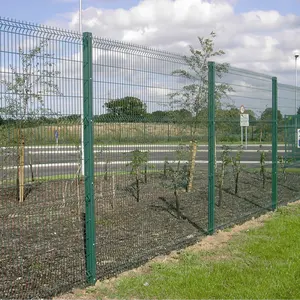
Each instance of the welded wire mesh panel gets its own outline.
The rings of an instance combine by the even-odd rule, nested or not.
[[[0,298],[31,298],[51,296],[85,280],[84,246],[83,239],[84,234],[82,217],[84,198],[84,192],[81,177],[81,153],[80,149],[81,129],[81,68],[81,37],[77,34],[26,23],[0,19],[0,109],[1,113],[0,138],[0,232],[1,236],[0,253]]]
[[[172,75],[174,70],[190,70],[181,56],[134,45],[94,38],[93,58],[94,102],[95,169],[96,175],[95,184],[97,273],[98,277],[103,277],[118,271],[129,268],[156,255],[191,242],[206,229],[207,219],[207,172],[198,164],[193,172],[194,176],[192,191],[186,192],[189,177],[190,161],[192,153],[196,154],[196,144],[189,146],[192,140],[207,141],[207,128],[195,126],[193,112],[186,107],[183,99],[173,99],[172,95],[179,92],[191,82],[180,77]]]
[[[294,86],[286,85],[282,84],[278,84],[278,109],[283,117],[278,120],[278,129],[279,149],[286,148],[284,153],[278,152],[278,200],[279,204],[283,204],[289,201],[298,200],[300,196],[300,186],[299,181],[300,167],[300,152],[298,130],[300,127],[299,103],[297,99],[300,91],[298,87],[297,92]]]
[[[272,193],[272,178],[271,174],[272,158],[272,78],[264,75],[223,65],[216,65],[216,87],[215,91],[216,111],[216,164],[215,191],[216,195],[215,204],[215,214],[216,226],[222,226],[242,220],[256,213],[267,211],[271,207]],[[284,147],[279,150],[284,152]]]

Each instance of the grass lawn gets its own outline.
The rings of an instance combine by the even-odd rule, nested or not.
[[[197,245],[156,260],[134,271],[127,272],[115,279],[103,281],[85,290],[74,291],[72,299],[110,299],[114,298],[133,299],[230,299],[236,298],[243,299],[300,299],[300,203],[280,208],[274,213],[268,216],[247,223],[243,225],[231,228],[207,237]]]

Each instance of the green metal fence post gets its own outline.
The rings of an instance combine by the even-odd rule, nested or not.
[[[215,141],[215,62],[208,62],[208,139],[209,155],[208,178],[208,233],[213,234],[215,229],[214,214],[215,192],[215,146],[216,148]]]
[[[274,211],[277,207],[278,194],[277,179],[277,164],[278,158],[277,156],[278,148],[278,100],[277,77],[273,77],[272,80],[272,208]]]
[[[85,182],[85,204],[86,208],[85,225],[86,232],[85,233],[86,265],[86,279],[89,284],[94,284],[96,281],[96,266],[95,243],[95,226],[94,181],[94,167],[93,144],[93,94],[92,96],[93,88],[92,54],[92,34],[88,32],[83,32],[83,85],[84,117],[84,153],[85,161],[84,159]]]

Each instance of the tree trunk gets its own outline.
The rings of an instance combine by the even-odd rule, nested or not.
[[[139,177],[137,173],[136,178],[136,199],[138,203],[140,200],[140,190]]]
[[[180,206],[178,192],[177,187],[175,187],[174,192],[175,199],[176,203],[176,208],[178,220],[180,217]]]
[[[222,163],[221,168],[222,168],[221,171],[219,182],[219,199],[217,207],[218,206],[220,207],[222,203],[223,197],[223,189],[225,173],[225,167],[224,163]]]
[[[30,163],[29,161],[30,165],[31,177],[31,181],[34,182],[34,175],[33,168],[32,164],[33,166],[32,161],[32,157],[31,156],[29,157]]]
[[[147,164],[145,164],[144,173],[144,182],[147,183],[147,172],[148,168]]]
[[[220,207],[222,203],[223,197],[223,184],[220,184],[219,187],[219,197],[217,206]]]
[[[196,141],[192,141],[191,146],[191,156],[190,163],[189,174],[188,185],[187,192],[190,192],[192,189],[193,184],[193,180],[195,169],[195,165],[197,150],[197,145]]]
[[[239,193],[238,192],[238,184],[239,176],[239,172],[237,172],[235,180],[235,194]]]
[[[105,162],[104,171],[104,180],[107,181],[108,179],[108,161]]]
[[[18,186],[19,192],[19,202],[23,202],[25,193],[24,194],[25,184],[25,170],[24,166],[25,156],[25,141],[23,135],[21,138],[20,136],[20,140],[19,157],[19,175],[18,173],[19,181],[19,188]]]

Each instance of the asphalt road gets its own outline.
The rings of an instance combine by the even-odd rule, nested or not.
[[[32,168],[35,176],[38,177],[75,174],[81,161],[79,149],[75,146],[33,146],[25,148],[25,169],[26,177],[30,177],[30,160],[32,163]],[[166,158],[170,161],[176,160],[176,149],[178,149],[178,145],[114,145],[112,146],[95,146],[94,149],[95,172],[100,172],[104,170],[104,166],[109,160],[109,171],[122,171],[126,170],[126,165],[130,160],[130,151],[137,149],[144,151],[149,151],[149,163],[161,169]],[[16,169],[14,156],[10,155],[10,149],[1,148],[0,160],[2,164],[0,171],[0,179],[9,177],[9,173]],[[243,149],[241,160],[243,164],[252,165],[259,164],[259,153],[256,152],[260,149],[259,145],[248,145],[247,149]],[[208,149],[207,145],[199,145],[196,157],[196,163],[208,166]],[[263,145],[262,149],[266,151],[266,164],[271,163],[271,145]],[[219,144],[217,147],[217,160],[220,160],[222,149]],[[231,155],[235,155],[238,150],[236,145],[230,146],[231,151]],[[278,150],[278,155],[283,155],[285,150],[283,145],[279,145]]]

